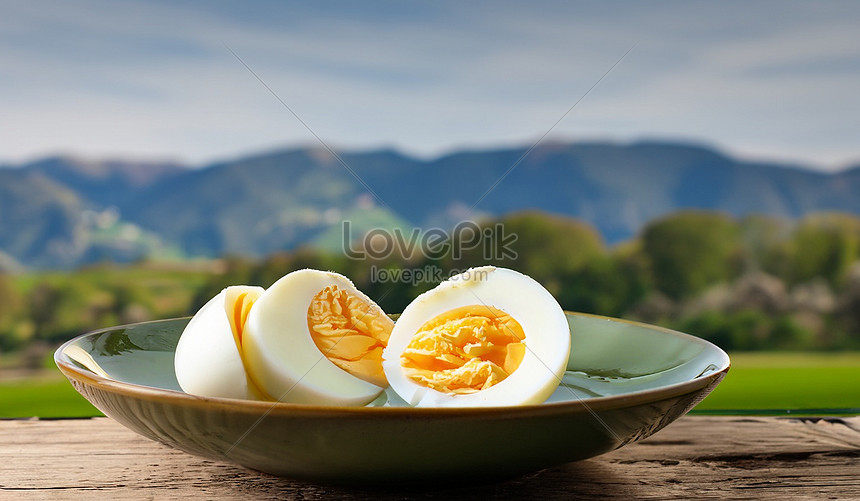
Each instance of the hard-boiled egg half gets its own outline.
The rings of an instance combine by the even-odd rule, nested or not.
[[[482,267],[471,269],[446,281],[415,299],[398,318],[383,354],[383,369],[391,388],[410,405],[444,407],[507,406],[542,403],[558,387],[567,365],[570,349],[570,331],[564,312],[552,295],[532,278],[512,270],[492,267]]]
[[[283,402],[325,405],[363,405],[376,398],[387,384],[381,365],[381,357],[394,323],[374,302],[356,288],[348,278],[335,273],[306,269],[287,274],[268,288],[229,287],[213,299],[194,316],[183,333],[176,351],[175,366],[180,386],[188,393],[207,396],[272,400]]]
[[[264,293],[264,288],[248,286],[231,286],[222,291],[206,303],[193,317],[184,330],[175,349],[174,366],[176,376],[180,386],[185,392],[202,396],[262,400],[268,399],[264,391],[255,384],[246,373],[242,351],[244,327],[251,305]]]
[[[387,384],[381,365],[382,353],[395,324],[374,302],[356,288],[349,279],[336,273],[306,269],[293,272],[279,279],[258,298],[251,309],[245,328],[243,344],[246,367],[252,378],[274,399],[282,402],[307,403],[322,405],[360,405],[368,403],[379,395]]]

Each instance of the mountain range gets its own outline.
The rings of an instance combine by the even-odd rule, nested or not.
[[[0,167],[0,269],[72,267],[103,260],[125,261],[143,258],[212,257],[231,253],[258,256],[303,245],[337,248],[342,244],[342,221],[350,220],[353,237],[374,227],[437,227],[448,229],[459,221],[533,209],[579,218],[593,225],[610,244],[633,237],[648,221],[675,210],[693,208],[719,210],[738,216],[755,213],[795,219],[816,210],[860,213],[860,166],[829,173],[786,163],[745,161],[701,145],[672,142],[581,142],[544,144],[532,150],[516,148],[461,151],[426,161],[391,150],[337,153],[318,148],[296,148],[262,153],[194,168],[171,162],[87,161],[72,157],[53,157],[21,165]]]

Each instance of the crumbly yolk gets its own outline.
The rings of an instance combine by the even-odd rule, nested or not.
[[[316,294],[309,305],[307,316],[308,327],[312,338],[319,350],[333,363],[350,374],[380,387],[387,387],[388,383],[382,368],[382,353],[388,342],[394,323],[379,307],[331,284]]]
[[[516,320],[502,310],[482,305],[472,305],[452,309],[426,322],[413,337],[401,356],[401,364],[407,376],[418,383],[440,392],[451,394],[467,394],[486,389],[502,381],[519,367],[525,355],[525,336],[522,328]]]

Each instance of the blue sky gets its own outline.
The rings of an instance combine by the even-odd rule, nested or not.
[[[860,162],[860,2],[304,2],[141,2],[0,0],[0,162],[14,163],[60,152],[99,157],[171,158],[197,164],[279,147],[314,144],[314,138],[226,48],[231,49],[326,142],[338,149],[390,147],[429,157],[457,149],[529,144],[541,136],[632,46],[630,54],[554,129],[551,137],[564,140],[686,139],[714,145],[744,157],[795,161],[830,170]]]

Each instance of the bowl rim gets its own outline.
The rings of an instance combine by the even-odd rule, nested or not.
[[[577,316],[611,321],[662,332],[715,351],[720,361],[716,370],[684,381],[654,388],[616,395],[584,398],[555,402],[514,406],[461,407],[434,407],[340,406],[275,402],[199,396],[175,390],[135,384],[104,377],[74,364],[65,353],[66,348],[86,338],[120,329],[190,319],[190,316],[156,320],[113,326],[86,332],[63,343],[54,353],[54,361],[58,368],[69,380],[110,393],[132,398],[156,401],[168,404],[203,407],[259,415],[318,417],[343,417],[347,416],[364,417],[462,417],[504,414],[508,416],[565,414],[614,410],[663,400],[695,392],[719,382],[731,368],[731,360],[726,352],[707,340],[668,328],[636,321],[586,313],[573,312],[565,310],[565,316]]]

